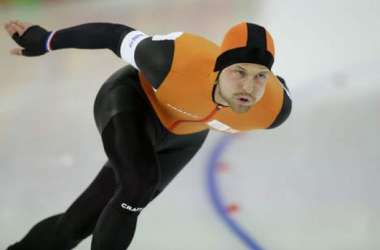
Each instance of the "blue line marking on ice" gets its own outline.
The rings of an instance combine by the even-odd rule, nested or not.
[[[220,194],[218,190],[217,179],[217,170],[218,162],[222,154],[226,148],[235,137],[235,135],[227,135],[223,136],[221,140],[213,151],[210,159],[208,163],[207,178],[208,189],[211,200],[215,208],[222,219],[234,233],[237,237],[241,239],[250,249],[257,250],[264,250],[241,228],[239,226],[233,219],[229,217],[221,198]]]

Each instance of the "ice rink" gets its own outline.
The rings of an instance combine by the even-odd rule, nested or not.
[[[183,31],[200,35],[220,44],[226,30],[235,24],[244,21],[262,24],[272,33],[276,48],[276,58],[273,71],[285,79],[292,94],[293,110],[287,122],[275,130],[255,131],[234,136],[212,132],[200,152],[158,198],[143,211],[130,250],[245,250],[380,250],[380,37],[380,2],[374,0],[352,1],[318,1],[186,0],[88,1],[50,1],[26,4],[0,4],[0,22],[16,19],[37,23],[51,31],[88,22],[109,22],[125,24],[151,35]],[[94,178],[106,160],[92,113],[94,98],[102,83],[115,71],[126,64],[107,50],[60,50],[37,58],[13,57],[8,53],[15,45],[2,28],[0,35],[0,250],[20,240],[35,223],[48,216],[63,212]],[[90,249],[90,237],[75,249],[81,250]]]

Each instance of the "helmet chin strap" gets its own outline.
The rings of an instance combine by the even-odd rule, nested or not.
[[[214,102],[215,103],[216,103],[225,107],[228,107],[229,106],[228,103],[223,104],[223,103],[220,102],[220,99],[224,100],[223,96],[222,95],[220,89],[219,80],[218,78],[214,85],[212,93],[212,98]],[[218,101],[216,97],[220,98],[219,99]]]
[[[214,84],[212,91],[212,99],[214,103],[219,103],[216,101],[216,97],[219,81],[218,77]]]

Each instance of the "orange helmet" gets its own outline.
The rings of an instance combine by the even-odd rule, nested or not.
[[[263,65],[270,69],[274,63],[275,53],[274,45],[272,37],[264,27],[251,23],[243,22],[233,27],[226,33],[221,46],[221,50],[215,65],[214,71],[220,71],[226,67],[236,63],[253,63]]]

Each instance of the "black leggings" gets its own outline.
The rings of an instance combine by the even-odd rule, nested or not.
[[[36,224],[26,236],[19,242],[7,249],[12,250],[30,249],[37,250],[57,250],[72,249],[89,235],[93,234],[91,250],[123,250],[127,248],[132,240],[134,234],[138,216],[150,201],[155,198],[193,157],[202,145],[209,131],[186,135],[175,135],[166,130],[155,115],[153,109],[142,92],[136,71],[129,67],[125,67],[114,74],[103,86],[98,95],[95,105],[95,119],[101,133],[104,149],[109,160],[105,165],[92,183],[84,192],[69,208],[65,213],[50,217]]]

